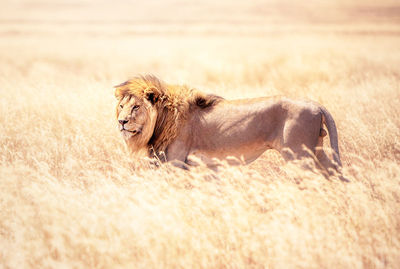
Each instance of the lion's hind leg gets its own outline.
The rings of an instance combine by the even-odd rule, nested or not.
[[[326,131],[321,128],[321,119],[318,115],[301,124],[294,121],[286,124],[283,131],[283,142],[280,149],[278,149],[283,157],[286,161],[298,163],[303,169],[312,170],[317,170],[323,173],[327,178],[331,174],[328,167],[332,167],[332,163],[322,148],[323,144],[323,137],[326,136]]]
[[[300,124],[295,120],[286,123],[283,129],[283,139],[280,144],[278,150],[286,161],[291,161],[298,160],[306,158],[312,158],[315,153],[315,149],[317,146],[320,133],[320,123],[317,128],[314,123],[319,121],[312,118],[305,124]]]
[[[342,174],[341,167],[330,157],[328,155],[324,150],[323,145],[323,136],[318,137],[318,143],[316,149],[315,155],[316,159],[316,163],[321,172],[328,178],[331,176],[338,176],[340,180],[347,182],[349,182],[349,180],[345,178]],[[331,153],[331,155],[333,154],[335,153]]]

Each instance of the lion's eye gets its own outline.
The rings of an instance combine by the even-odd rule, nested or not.
[[[132,110],[138,110],[140,108],[138,107],[140,106],[136,105],[134,106],[133,106]]]
[[[122,104],[118,105],[121,107],[119,108],[123,108],[123,105]]]

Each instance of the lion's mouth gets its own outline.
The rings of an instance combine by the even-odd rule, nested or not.
[[[135,130],[121,129],[121,132],[128,132],[134,135],[137,134],[138,134],[142,131],[140,130]]]

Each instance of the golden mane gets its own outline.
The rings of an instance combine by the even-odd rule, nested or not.
[[[136,77],[116,86],[115,95],[119,100],[126,96],[134,96],[147,99],[153,104],[157,111],[157,118],[155,128],[152,136],[148,144],[150,149],[151,155],[160,155],[174,139],[178,136],[180,128],[191,112],[197,108],[204,109],[212,106],[224,98],[218,96],[206,94],[184,85],[168,85],[163,82],[154,75],[147,75]]]

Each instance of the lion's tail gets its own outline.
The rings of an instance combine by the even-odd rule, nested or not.
[[[338,136],[337,132],[336,125],[332,116],[327,110],[327,109],[322,106],[320,106],[320,107],[322,114],[322,121],[327,127],[330,139],[330,143],[331,147],[334,151],[333,158],[336,163],[340,166],[342,166],[341,159],[340,161],[340,156],[338,142]]]

